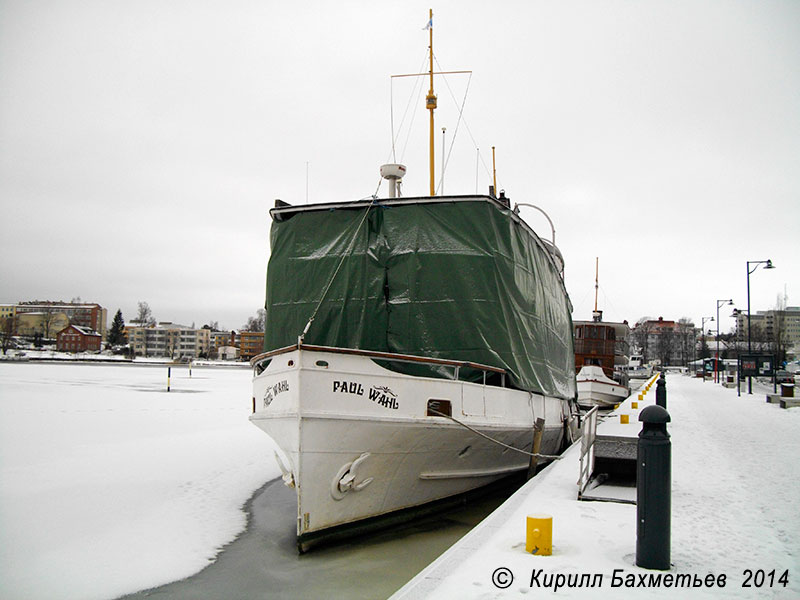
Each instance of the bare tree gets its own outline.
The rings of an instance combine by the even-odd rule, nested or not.
[[[770,352],[771,340],[763,323],[759,321],[751,323],[749,330],[749,345],[752,351],[757,352]]]
[[[678,321],[675,333],[676,337],[675,341],[677,350],[680,356],[680,359],[684,365],[694,358],[695,341],[696,337],[694,324],[691,319],[684,317]]]
[[[631,332],[631,337],[635,345],[638,347],[642,354],[643,363],[647,363],[649,356],[649,341],[650,335],[653,331],[652,319],[646,316],[639,319]]]
[[[141,326],[149,326],[151,327],[156,325],[156,321],[152,314],[152,312],[147,302],[140,301],[138,304],[137,315],[137,319]]]
[[[54,308],[50,306],[43,307],[41,312],[42,314],[41,322],[43,337],[49,340],[51,331],[50,331],[53,326],[56,319],[57,314]]]
[[[656,352],[661,364],[665,366],[670,365],[673,353],[675,349],[675,336],[674,331],[670,328],[664,328],[659,331],[656,344]]]
[[[250,332],[265,332],[266,314],[265,308],[259,308],[255,317],[250,317],[247,322],[242,328],[242,330]]]
[[[7,317],[0,319],[0,343],[2,346],[2,350],[3,354],[6,354],[8,349],[10,348],[13,342],[13,338],[17,332],[18,317],[14,316],[15,317]]]
[[[770,342],[771,348],[771,352],[775,355],[777,364],[782,364],[786,359],[787,350],[789,345],[786,333],[786,296],[778,294],[776,305],[773,314],[773,322],[772,333]]]

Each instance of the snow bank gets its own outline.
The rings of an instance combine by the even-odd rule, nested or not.
[[[271,440],[247,421],[251,405],[250,370],[194,369],[190,379],[186,367],[172,367],[171,392],[166,392],[166,368],[107,365],[7,363],[0,366],[0,598],[109,598],[189,576],[206,566],[247,525],[242,506],[255,490],[277,474]]]

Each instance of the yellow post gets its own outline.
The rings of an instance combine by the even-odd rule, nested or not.
[[[498,195],[497,185],[496,178],[496,169],[495,150],[495,146],[492,146],[492,151],[493,173],[493,180],[494,196],[497,197]]]
[[[631,407],[634,409],[638,409],[638,402],[632,401],[631,403]]]
[[[430,112],[430,152],[429,156],[430,176],[430,196],[435,196],[435,159],[434,136],[434,111],[437,106],[437,99],[434,93],[433,46],[433,28],[432,21],[433,11],[429,8],[429,21],[428,26],[429,32],[430,76],[430,86],[428,94],[426,97],[426,107]]]
[[[552,554],[552,516],[545,514],[532,514],[527,516],[526,531],[526,552],[534,554],[538,556],[548,556]]]
[[[620,423],[623,424],[628,424],[629,422],[629,415],[627,414],[620,414]]]

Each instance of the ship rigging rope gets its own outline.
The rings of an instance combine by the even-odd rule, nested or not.
[[[396,163],[397,162],[396,153],[396,141],[399,136],[409,112],[413,100],[424,92],[424,81],[421,77],[415,78],[414,85],[408,99],[404,113],[397,131],[397,135],[395,135],[393,100],[393,87],[394,77],[390,77],[390,120],[392,145],[389,159]],[[412,112],[412,121],[409,127],[408,132],[401,156],[401,161],[403,157],[413,128],[412,125],[417,111]],[[417,72],[421,72],[427,59],[428,55],[426,50],[425,55]],[[419,86],[419,92],[416,90]]]
[[[564,457],[557,455],[549,455],[529,452],[506,444],[481,432],[449,415],[440,412],[429,407],[429,412],[448,419],[476,434],[492,442],[508,449],[531,457],[558,460],[562,459]]]
[[[447,155],[442,166],[442,172],[437,189],[437,194],[443,187],[444,176],[457,137],[459,126],[463,120],[466,127],[466,121],[463,117],[464,109],[468,94],[472,77],[472,73],[470,71],[468,80],[460,107],[458,109],[458,117],[455,129],[453,133]],[[450,86],[446,76],[442,76],[454,102],[458,105],[456,98]],[[436,59],[436,62],[442,72],[443,70]]]
[[[471,140],[478,153],[479,163],[482,163],[486,174],[491,179],[492,172],[480,152],[478,145],[466,119],[464,119],[464,125]],[[446,77],[443,77],[446,86],[451,96],[454,103],[458,105],[457,99]],[[469,90],[469,86],[471,81],[471,74],[465,92],[460,113],[459,114],[459,122],[461,119],[461,112],[463,112],[467,94]],[[445,168],[450,159],[450,154],[454,140],[451,143],[451,148],[447,155]],[[436,63],[440,70],[443,70],[437,59],[435,57]],[[456,127],[456,133],[458,128],[458,123]],[[477,169],[476,167],[476,178],[477,176]]]
[[[329,280],[316,306],[303,331],[299,337],[299,342],[302,343],[324,300],[328,293],[332,284],[343,264],[345,259],[351,254],[358,234],[376,200],[373,197],[368,207],[367,207],[361,220],[357,226],[345,252],[343,252],[339,262],[333,274]]]

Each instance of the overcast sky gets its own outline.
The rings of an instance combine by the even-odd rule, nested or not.
[[[515,201],[541,205],[554,221],[576,319],[590,319],[594,301],[595,256],[600,258],[600,305],[607,319],[634,322],[642,316],[699,319],[716,313],[716,300],[730,298],[746,309],[746,261],[771,259],[777,268],[751,275],[752,310],[773,308],[779,296],[800,307],[800,3],[796,1],[604,1],[314,2],[167,0],[0,0],[0,303],[81,297],[134,319],[138,301],[147,301],[157,319],[199,325],[215,320],[226,328],[239,328],[264,302],[270,208],[277,197],[291,203],[357,200],[376,192],[379,165],[392,159],[392,111],[397,138],[396,159],[408,166],[404,195],[427,195],[427,112],[412,78],[390,80],[391,75],[419,72],[426,57],[428,8],[434,9],[434,52],[439,70],[472,70],[472,75],[437,77],[437,177],[441,167],[441,127],[448,146],[457,136],[443,181],[446,194],[486,193],[490,184],[491,146],[497,147],[498,185]],[[549,224],[534,210],[522,212],[542,237],[550,238]],[[458,124],[458,107],[466,96],[464,120]],[[399,128],[410,97],[413,110]],[[720,330],[729,330],[734,321],[724,318]]]

